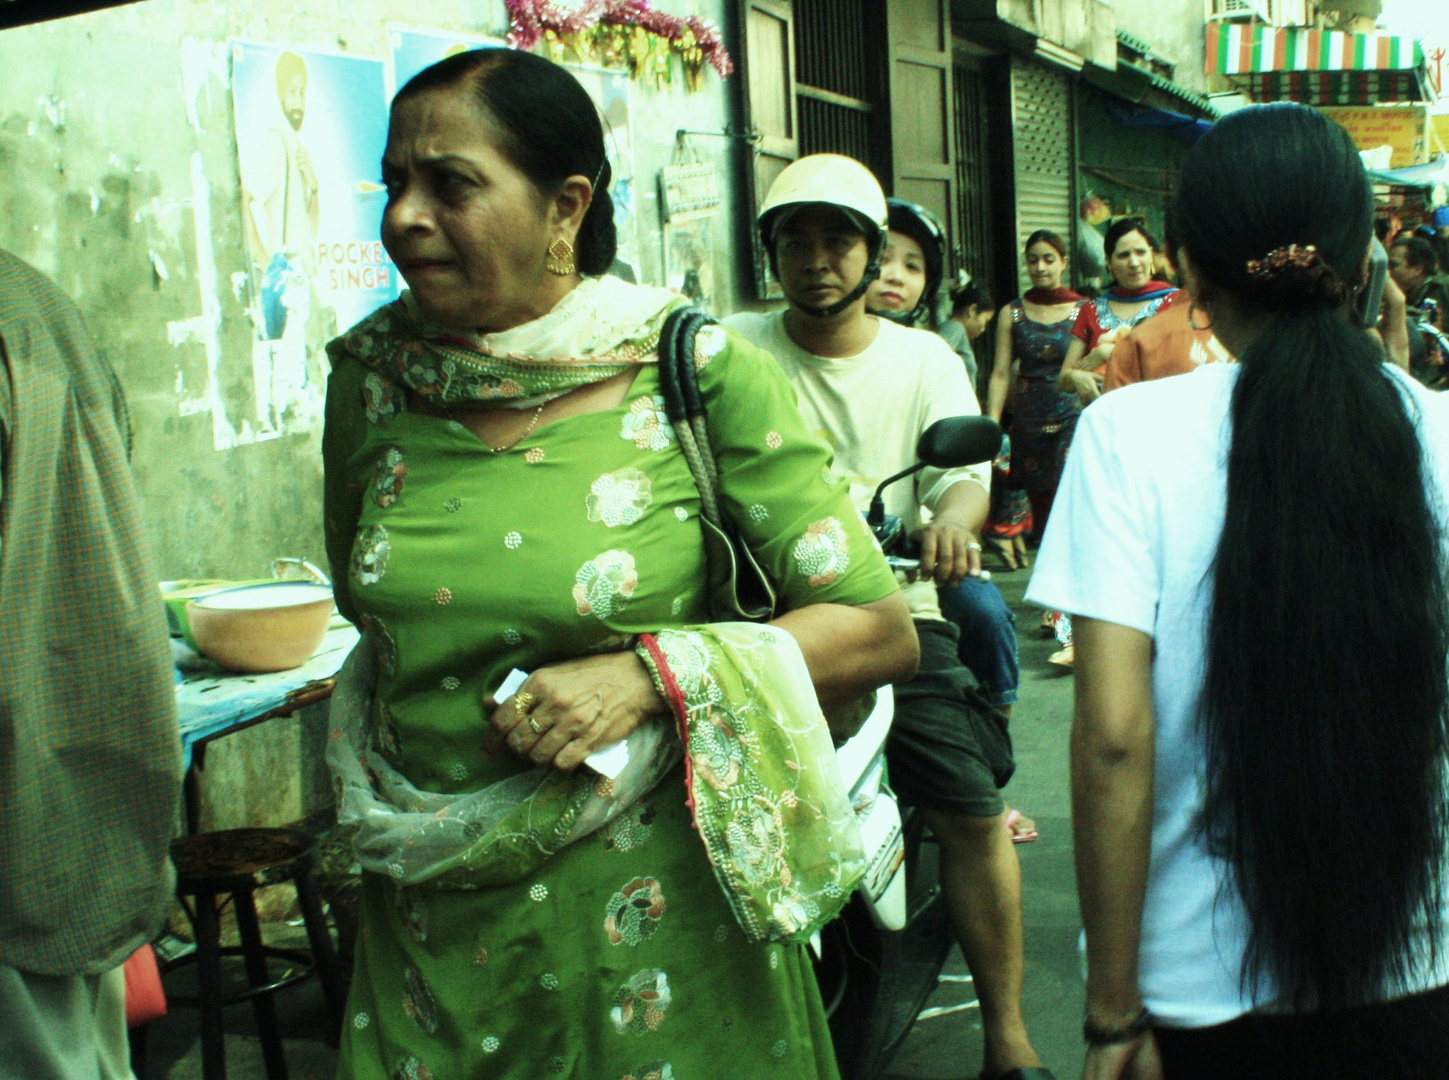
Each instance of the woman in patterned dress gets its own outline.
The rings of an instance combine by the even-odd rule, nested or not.
[[[1057,390],[1056,377],[1068,347],[1072,327],[1081,307],[1083,297],[1061,285],[1067,266],[1066,244],[1060,236],[1045,229],[1030,234],[1023,252],[1032,288],[1002,308],[998,317],[996,352],[987,399],[987,413],[1000,423],[1011,397],[1012,418],[1009,433],[1012,457],[1010,483],[1025,490],[1030,501],[1033,530],[1038,537],[1044,530],[1077,417],[1072,398]]]
[[[459,54],[420,74],[395,97],[383,170],[389,194],[382,239],[412,289],[332,343],[325,440],[327,539],[342,611],[365,631],[338,684],[330,756],[341,788],[341,819],[358,823],[364,913],[338,1075],[359,1080],[584,1077],[594,1080],[696,1080],[721,1074],[813,1080],[838,1075],[804,939],[843,902],[861,869],[821,709],[849,703],[874,686],[911,676],[917,650],[907,608],[845,492],[828,478],[828,450],[805,432],[775,361],[717,326],[701,332],[695,356],[726,508],[777,585],[787,612],[768,625],[711,623],[697,488],[663,407],[655,361],[661,323],[681,298],[602,275],[615,257],[608,169],[596,110],[575,79],[540,57],[507,49]],[[614,779],[580,765],[590,753],[625,739],[629,763]],[[514,696],[492,696],[513,668],[531,673]]]
[[[1170,283],[1152,278],[1158,247],[1140,219],[1126,217],[1111,224],[1104,237],[1104,247],[1114,284],[1101,296],[1083,306],[1072,329],[1073,339],[1057,379],[1060,389],[1075,394],[1083,407],[1101,395],[1106,365],[1115,344],[1126,337],[1132,328],[1170,304],[1179,291]]]

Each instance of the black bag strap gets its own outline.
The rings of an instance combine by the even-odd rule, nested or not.
[[[675,309],[666,318],[660,336],[658,352],[660,386],[666,412],[700,493],[702,518],[728,541],[728,570],[731,605],[738,614],[750,619],[768,619],[773,613],[776,599],[774,589],[741,537],[735,522],[727,516],[720,499],[719,475],[708,433],[706,412],[699,387],[696,363],[696,337],[702,328],[717,321],[699,308],[686,305]]]

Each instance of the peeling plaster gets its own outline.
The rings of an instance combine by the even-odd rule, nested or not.
[[[236,435],[227,417],[225,405],[220,396],[218,371],[221,358],[220,330],[222,315],[217,289],[218,279],[215,252],[213,247],[210,191],[200,150],[191,155],[192,206],[194,217],[197,277],[203,312],[197,319],[207,361],[208,383],[203,396],[209,405],[213,420],[214,445],[217,450],[230,449],[236,445]]]
[[[211,84],[213,79],[224,89],[230,88],[230,69],[226,43],[188,38],[183,41],[181,50],[182,90],[189,123],[198,134],[202,131],[201,117],[202,111],[198,106],[198,99],[204,95],[206,108],[210,109]]]

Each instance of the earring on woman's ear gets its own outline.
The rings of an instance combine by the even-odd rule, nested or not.
[[[1194,317],[1198,309],[1196,301],[1190,301],[1187,319],[1189,326],[1192,330],[1202,332],[1212,330],[1211,311],[1209,306],[1204,303],[1204,308],[1207,312],[1209,320],[1208,324],[1202,326],[1198,325]]]
[[[564,236],[558,236],[548,246],[545,265],[548,272],[557,276],[568,276],[574,274],[577,269],[573,245]]]

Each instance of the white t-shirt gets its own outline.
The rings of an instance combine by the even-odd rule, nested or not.
[[[1224,522],[1230,399],[1238,365],[1208,365],[1186,375],[1124,387],[1095,401],[1080,418],[1026,599],[1053,609],[1134,628],[1153,637],[1152,681],[1155,716],[1154,822],[1139,963],[1140,991],[1152,1016],[1169,1026],[1197,1027],[1223,1023],[1274,999],[1270,989],[1255,1000],[1240,989],[1246,935],[1246,914],[1223,861],[1209,856],[1196,822],[1203,803],[1205,752],[1198,729],[1196,707],[1205,669],[1207,623],[1212,593],[1210,570]],[[1428,472],[1440,491],[1449,490],[1449,411],[1437,407],[1434,396],[1395,368],[1388,368],[1417,407]],[[1449,955],[1431,971],[1426,943],[1424,970],[1390,997],[1449,983]]]
[[[826,359],[806,352],[788,338],[783,311],[767,314],[737,313],[722,322],[777,359],[796,391],[799,407],[807,426],[833,446],[835,472],[849,482],[853,501],[861,511],[866,511],[879,481],[915,463],[916,444],[923,429],[942,417],[980,414],[979,405],[958,357],[939,335],[877,319],[879,330],[870,345],[855,357]],[[908,531],[920,527],[920,505],[933,512],[941,495],[954,484],[969,479],[989,491],[990,463],[949,470],[924,469],[913,478],[889,486],[883,495],[887,513],[899,516]]]
[[[979,404],[959,358],[940,336],[876,318],[879,332],[863,352],[848,358],[824,358],[807,352],[794,343],[784,328],[784,310],[767,314],[741,313],[724,319],[723,324],[776,357],[796,392],[806,426],[834,448],[833,471],[849,483],[852,502],[864,513],[880,481],[916,463],[916,443],[927,426],[943,417],[980,414]],[[906,533],[921,527],[921,506],[933,513],[941,496],[955,483],[970,480],[989,492],[990,462],[951,470],[928,468],[887,488],[883,496],[886,513],[899,517]],[[913,615],[940,618],[933,585],[919,581],[905,590]]]

